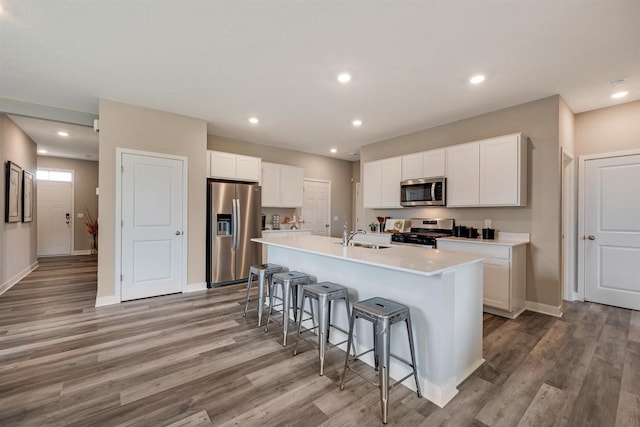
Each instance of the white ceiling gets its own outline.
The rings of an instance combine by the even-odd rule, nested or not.
[[[575,113],[640,99],[640,0],[591,0],[309,1],[200,1],[188,0],[140,1],[34,1],[0,0],[5,12],[0,17],[0,97],[97,114],[99,97],[208,120],[209,133],[253,142],[327,155],[330,147],[338,147],[337,157],[348,159],[361,145],[560,93]],[[630,94],[622,100],[612,101],[609,81],[622,77]],[[472,88],[467,78],[478,72],[487,74],[486,83]],[[347,86],[337,83],[336,74],[348,70],[354,78]],[[255,114],[261,124],[252,127],[246,120]],[[354,117],[364,120],[361,129],[350,125]]]

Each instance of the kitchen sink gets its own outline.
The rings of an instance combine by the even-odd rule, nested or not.
[[[372,243],[363,242],[355,241],[350,241],[347,246],[355,247],[359,247],[371,249],[383,249],[388,248],[391,246]],[[343,244],[340,242],[335,242],[338,244]]]

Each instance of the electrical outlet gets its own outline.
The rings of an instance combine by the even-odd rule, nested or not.
[[[490,219],[485,219],[484,222],[484,227],[487,228],[491,228],[492,222]]]

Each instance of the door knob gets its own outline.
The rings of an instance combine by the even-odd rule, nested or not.
[[[180,235],[183,233],[180,231],[176,231],[175,233],[176,235]]]
[[[325,224],[325,228],[328,228],[330,225],[329,224]]]
[[[586,237],[588,238],[586,239],[591,240],[595,240],[595,236],[594,235],[590,235]]]

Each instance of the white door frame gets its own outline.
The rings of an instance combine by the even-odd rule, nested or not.
[[[576,262],[576,239],[575,186],[575,163],[573,154],[566,152],[563,147],[562,152],[562,241],[562,266],[563,300],[573,301],[577,299],[576,278],[575,270]]]
[[[331,193],[332,185],[331,180],[320,179],[312,178],[306,178],[305,176],[304,181],[317,182],[324,183],[328,184],[328,197],[327,218],[329,223],[328,232],[328,236],[331,237],[332,233],[332,228],[331,223],[332,225],[331,214]],[[303,219],[306,218],[306,215],[303,208]],[[303,198],[304,200],[304,195]]]
[[[183,213],[183,234],[185,238],[182,251],[182,293],[187,292],[187,257],[188,235],[188,157],[174,155],[121,148],[116,148],[116,164],[115,173],[116,177],[115,198],[115,264],[114,279],[115,299],[117,303],[121,303],[121,282],[120,277],[122,273],[122,226],[122,175],[121,171],[123,166],[122,161],[123,154],[129,154],[153,157],[183,161]]]
[[[67,172],[71,174],[71,196],[70,219],[70,232],[71,230],[70,239],[70,255],[75,255],[75,243],[74,245],[75,234],[74,230],[75,226],[75,171],[69,169],[51,168],[47,167],[37,168],[36,166],[36,173],[38,169],[44,170],[53,171]],[[65,183],[64,181],[45,181],[48,182],[58,182]],[[36,193],[37,191],[37,175],[36,177]],[[36,194],[36,202],[37,200],[37,192]],[[37,205],[36,208],[37,211]]]
[[[579,184],[578,195],[579,199],[578,216],[578,233],[577,237],[578,247],[578,279],[577,296],[579,300],[584,300],[585,296],[585,268],[586,264],[585,259],[585,201],[586,161],[593,160],[634,155],[640,155],[640,150],[625,150],[625,151],[579,156]]]

